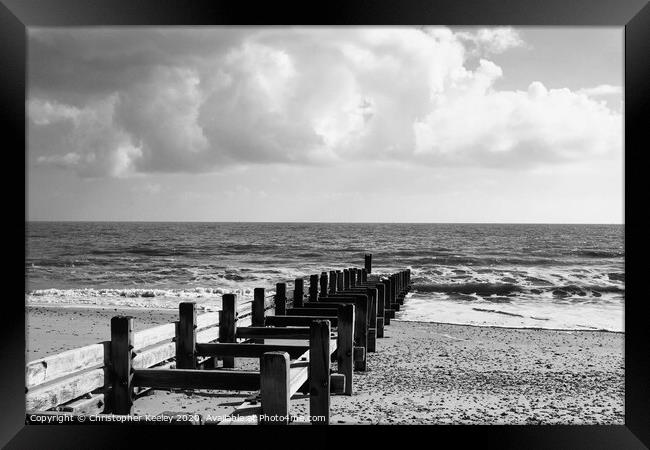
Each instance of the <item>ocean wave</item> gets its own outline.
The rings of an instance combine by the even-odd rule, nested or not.
[[[549,293],[556,297],[585,296],[591,295],[599,298],[603,294],[625,294],[625,286],[587,284],[582,286],[574,285],[559,285],[555,286],[551,285],[531,287],[532,286],[524,286],[512,283],[502,283],[462,282],[460,283],[438,283],[418,284],[414,285],[413,292],[418,293],[474,294],[487,298],[491,296],[497,296],[498,300],[493,301],[505,301],[506,297],[519,293],[523,293],[540,295],[545,293]]]
[[[609,273],[607,274],[609,279],[612,280],[625,282],[625,273],[616,272],[614,273]]]
[[[153,289],[131,288],[116,289],[106,288],[54,289],[42,289],[30,291],[26,295],[33,298],[46,297],[72,298],[93,297],[116,297],[135,298],[172,297],[199,297],[209,295],[215,296],[230,293],[237,293],[247,295],[252,295],[253,290],[249,288],[235,289],[198,287],[187,289]]]
[[[198,287],[186,289],[141,289],[137,288],[109,289],[84,288],[80,289],[49,289],[33,290],[25,295],[27,306],[45,305],[50,306],[80,306],[126,308],[176,309],[181,301],[192,301],[196,303],[198,308],[205,310],[220,310],[222,294],[231,293],[237,294],[240,302],[250,301],[253,297],[253,289],[247,288],[236,289]],[[273,295],[276,291],[267,289],[266,296]]]
[[[622,251],[593,250],[578,250],[571,253],[581,256],[592,258],[620,258],[624,256],[624,252]]]
[[[482,296],[497,295],[506,295],[523,291],[523,287],[509,283],[489,283],[470,282],[466,283],[456,283],[434,284],[419,284],[414,287],[414,291],[419,292],[435,292],[450,293],[473,294],[477,294]]]

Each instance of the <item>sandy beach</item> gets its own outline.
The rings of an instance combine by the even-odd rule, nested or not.
[[[434,323],[393,321],[386,329],[385,338],[378,340],[377,352],[369,355],[367,373],[355,372],[353,396],[332,395],[331,418],[333,424],[373,423],[390,424],[624,424],[624,334],[607,332],[538,330],[478,327]],[[33,360],[46,355],[108,339],[110,317],[117,314],[134,315],[136,330],[174,321],[177,311],[165,310],[28,307],[27,360]],[[248,394],[217,391],[175,392],[156,390],[135,400],[133,412],[139,414],[156,414],[166,411],[215,415],[227,413]],[[307,415],[308,399],[297,396],[291,402],[291,414]],[[256,361],[238,359],[237,368],[255,368]]]

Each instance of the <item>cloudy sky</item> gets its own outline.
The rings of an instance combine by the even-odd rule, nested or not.
[[[28,29],[28,219],[37,220],[301,221],[424,222],[557,222],[623,223],[623,28],[302,27],[195,27],[191,28],[110,28]]]

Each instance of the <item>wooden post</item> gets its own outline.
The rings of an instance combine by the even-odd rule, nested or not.
[[[252,315],[251,326],[264,326],[265,306],[265,288],[254,288],[254,295],[252,307]]]
[[[275,315],[286,315],[286,283],[276,283],[276,293],[274,298],[275,300]]]
[[[294,284],[293,303],[293,307],[303,307],[304,289],[304,280],[301,278],[296,278]]]
[[[312,418],[312,424],[328,425],[330,417],[330,329],[331,331],[330,321],[326,320],[318,320],[312,322],[310,328],[309,374],[310,392],[310,408],[309,413]]]
[[[265,309],[265,288],[254,288],[254,296],[252,305],[251,326],[258,327],[264,327]],[[251,343],[264,344],[264,339],[251,339]]]
[[[288,353],[284,352],[266,352],[260,360],[260,385],[261,407],[262,413],[259,420],[263,424],[287,424],[289,420],[290,386],[290,362]]]
[[[401,305],[405,304],[404,303],[404,296],[403,296],[401,280],[399,274],[395,274],[396,287],[395,298],[397,299],[396,302]]]
[[[344,288],[345,290],[350,289],[350,273],[349,269],[344,269],[343,273],[344,283]]]
[[[318,289],[319,277],[316,273],[316,275],[312,275],[310,276],[309,297],[309,301],[312,302],[316,302],[318,298]]]
[[[364,258],[365,268],[366,271],[369,275],[372,271],[372,254],[365,254]]]
[[[377,338],[384,338],[385,307],[385,285],[380,283],[376,284],[377,294]]]
[[[344,393],[347,395],[352,395],[353,389],[353,364],[354,332],[355,306],[351,304],[346,304],[339,308],[338,316],[337,337],[337,362],[338,372],[346,376]]]
[[[324,297],[327,296],[328,279],[328,275],[326,271],[321,273],[320,282],[320,297]]]
[[[368,352],[376,352],[376,342],[377,334],[376,336],[377,320],[377,288],[368,288],[366,291],[368,296],[369,302],[369,328],[373,330],[369,330],[368,342],[368,346],[367,348]]]
[[[359,269],[355,269],[356,275],[356,283],[357,285],[361,284],[363,280],[362,279],[362,271]]]
[[[197,358],[196,357],[196,304],[193,302],[183,302],[179,304],[179,320],[176,335],[176,367],[179,369],[196,369]]]
[[[350,287],[352,288],[356,287],[357,284],[356,279],[356,268],[352,268],[348,270],[350,271]]]
[[[330,271],[329,274],[329,293],[332,294],[336,293],[337,289],[337,275],[336,271]]]
[[[219,328],[219,342],[224,343],[232,343],[236,342],[237,301],[237,298],[235,294],[224,294],[222,297],[222,310],[220,311]],[[234,357],[223,357],[223,368],[235,368],[235,362]]]
[[[133,318],[128,316],[116,316],[111,319],[111,370],[112,398],[111,411],[115,414],[125,415],[130,413],[133,400],[133,387],[132,383],[133,371],[132,367],[133,333]]]
[[[382,279],[382,284],[384,287],[384,303],[385,307],[384,309],[385,313],[384,318],[385,318],[384,325],[390,325],[390,314],[388,310],[392,309],[391,308],[390,291],[390,281],[386,279]]]
[[[337,291],[339,291],[343,290],[344,286],[343,272],[339,270],[337,270],[336,273],[337,279],[336,277],[337,283]]]
[[[367,281],[367,270],[364,268],[362,268],[361,271],[361,279],[362,283],[366,283]]]
[[[355,321],[355,328],[357,332],[355,336],[355,344],[365,350],[363,361],[354,361],[355,370],[363,371],[367,371],[367,359],[368,337],[368,331],[369,325],[368,321],[369,317],[369,300],[367,296],[364,296],[356,302]]]

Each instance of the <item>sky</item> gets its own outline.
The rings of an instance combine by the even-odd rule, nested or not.
[[[623,223],[623,28],[501,27],[191,27],[28,28],[27,220],[389,222],[565,223]]]

